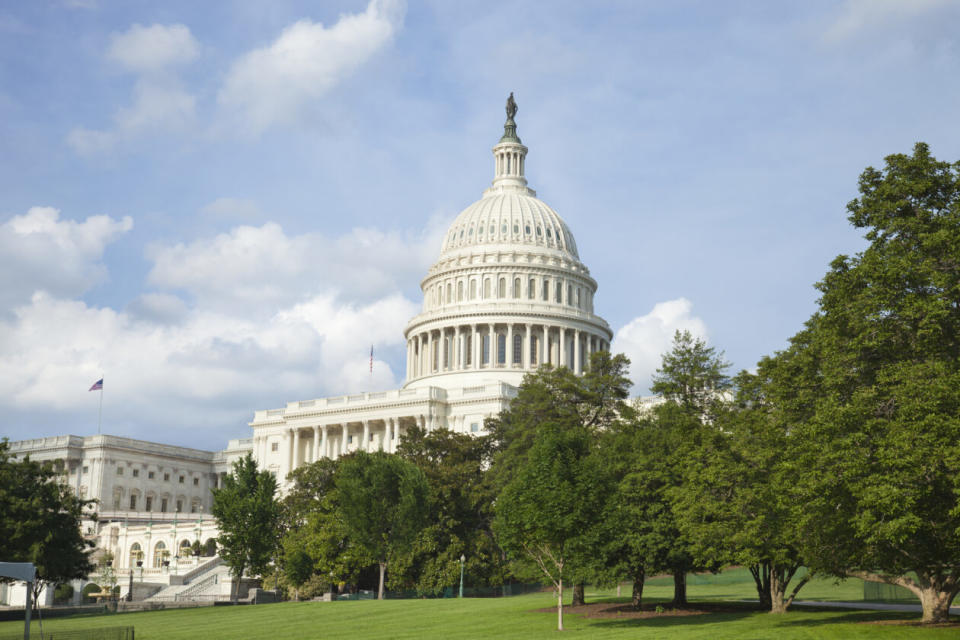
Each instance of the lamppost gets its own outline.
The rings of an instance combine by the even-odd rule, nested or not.
[[[459,598],[463,598],[463,585],[464,571],[465,555],[461,553],[460,562],[460,577],[459,594]]]

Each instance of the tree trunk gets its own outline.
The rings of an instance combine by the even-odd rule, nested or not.
[[[584,595],[585,590],[585,586],[583,582],[579,582],[574,584],[572,601],[571,606],[581,606],[585,604]]]
[[[674,580],[674,596],[672,604],[676,607],[682,607],[687,605],[686,586],[686,571],[678,571],[673,574]]]
[[[949,622],[949,611],[951,603],[957,592],[948,592],[936,590],[935,588],[929,587],[922,589],[920,597],[922,608],[922,622],[927,623]]]
[[[772,607],[771,596],[770,571],[769,565],[765,563],[751,565],[749,569],[754,580],[761,609],[769,611]]]
[[[787,568],[774,566],[769,570],[770,600],[770,613],[781,614],[785,613],[795,598],[800,589],[810,580],[810,574],[808,574],[798,581],[790,595],[786,598],[786,592],[793,577],[799,567],[795,566]]]
[[[234,577],[233,584],[231,588],[231,601],[235,603],[238,598],[239,588],[242,577],[245,567],[241,566],[238,572]]]
[[[862,571],[851,571],[850,575],[869,581],[886,583],[900,586],[909,590],[920,599],[922,610],[922,623],[937,623],[949,621],[949,608],[954,598],[960,590],[960,581],[955,573],[947,576],[918,573],[918,581],[904,575],[894,575]]]
[[[378,599],[383,601],[384,597],[384,581],[387,563],[383,561],[379,563],[379,578]]]
[[[642,594],[644,585],[645,573],[642,569],[640,572],[634,576],[633,581],[632,596],[631,605],[633,609],[638,611],[641,610],[642,600]]]
[[[562,577],[558,582],[558,587],[557,591],[558,597],[558,631],[563,631],[563,586]]]

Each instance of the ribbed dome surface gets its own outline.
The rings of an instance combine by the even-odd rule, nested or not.
[[[474,203],[462,211],[450,227],[441,250],[441,259],[448,254],[464,248],[488,246],[516,245],[523,248],[542,247],[557,250],[579,260],[575,241],[569,229],[557,213],[545,203],[535,197],[511,190],[489,195]]]

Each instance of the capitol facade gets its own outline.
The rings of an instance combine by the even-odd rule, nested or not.
[[[191,557],[185,549],[196,541],[205,547],[216,535],[211,494],[235,461],[250,451],[260,467],[272,471],[284,487],[287,473],[323,457],[336,458],[358,450],[394,452],[407,430],[415,426],[429,431],[442,428],[461,433],[484,434],[486,420],[508,407],[524,376],[544,364],[567,367],[580,374],[595,351],[608,350],[613,335],[608,324],[593,311],[597,284],[579,256],[574,236],[562,218],[529,187],[525,175],[527,150],[516,133],[516,105],[510,96],[503,136],[493,148],[494,179],[479,199],[458,215],[443,238],[439,256],[422,281],[423,310],[406,324],[406,379],[401,389],[295,401],[283,407],[255,411],[250,439],[232,440],[222,452],[208,452],[110,436],[60,436],[11,442],[11,453],[37,460],[56,460],[65,480],[83,497],[99,499],[97,520],[83,524],[101,552],[113,554],[115,572],[131,579],[119,581],[123,593],[134,585],[133,576],[155,588],[139,588],[144,597],[175,597],[179,594],[229,593],[229,579],[217,557]],[[0,604],[16,604],[15,589],[0,588]]]

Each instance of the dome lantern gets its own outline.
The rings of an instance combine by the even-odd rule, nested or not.
[[[516,124],[514,118],[517,111],[517,106],[511,91],[506,104],[507,119],[504,125],[504,133],[498,143],[492,150],[495,160],[495,177],[491,187],[486,190],[484,196],[509,191],[518,192],[536,197],[535,191],[527,187],[527,182],[524,176],[525,166],[525,159],[528,149],[522,143],[516,132]]]

